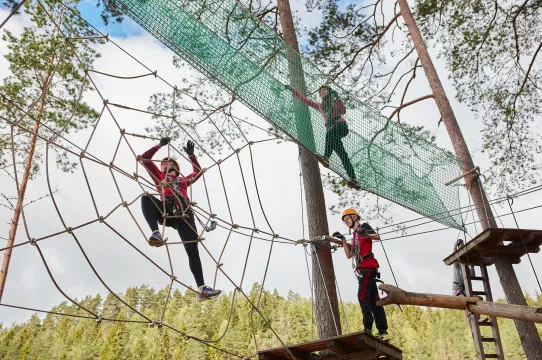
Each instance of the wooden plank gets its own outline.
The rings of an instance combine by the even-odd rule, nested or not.
[[[258,353],[258,360],[280,360],[285,358],[275,356],[268,353]]]
[[[463,246],[458,249],[453,253],[444,259],[445,265],[451,265],[457,261],[468,252],[476,248],[478,244],[486,240],[490,235],[492,229],[486,229],[486,230],[467,243]]]
[[[501,245],[510,238],[511,234],[511,232],[506,229],[502,229],[505,231],[503,231],[495,237],[495,241],[494,245],[497,246]],[[490,245],[489,243],[488,245]]]
[[[401,357],[394,357],[393,359],[402,359],[402,351],[398,348],[363,332],[357,332],[351,334],[333,337],[325,340],[317,340],[305,343],[287,346],[289,347],[287,348],[297,352],[293,355],[300,360],[306,355],[316,351],[327,350],[333,350],[328,347],[330,340],[332,345],[341,344],[345,351],[359,352],[363,350],[367,350],[367,345],[363,342],[359,342],[359,337],[364,338],[373,338],[375,343],[379,343],[387,349],[395,354],[401,354]],[[258,352],[258,360],[279,360],[288,359],[288,357],[285,353],[285,347],[281,347],[279,348],[269,349]],[[300,355],[299,359],[296,354]]]
[[[378,355],[378,354],[377,350],[373,349],[368,349],[356,352],[347,354],[327,356],[319,359],[320,360],[373,360],[377,359]]]
[[[301,351],[291,348],[287,348],[289,349],[284,349],[284,356],[286,359],[295,360],[313,360],[314,358],[311,353]]]
[[[398,359],[398,360],[402,359],[402,351],[394,346],[387,343],[372,336],[365,334],[359,334],[358,337],[358,342],[366,345],[372,348],[377,350],[378,354],[380,355],[384,354],[390,356],[394,360]]]
[[[530,243],[535,237],[535,232],[531,232],[526,235],[523,235],[523,239],[524,241],[522,242],[520,236],[519,242],[523,243],[524,242],[525,244],[526,245]],[[540,239],[540,236],[539,237]]]
[[[519,244],[513,243],[513,244],[505,246],[499,246],[493,250],[495,252],[499,254],[517,254],[524,255],[527,253],[536,253],[540,252],[540,247],[538,246],[534,246],[530,245],[526,246],[523,246],[523,244]]]
[[[350,345],[344,344],[337,340],[331,340],[327,342],[328,351],[329,350],[330,350],[338,354],[345,354],[352,353],[356,350]]]
[[[484,263],[489,265],[493,265],[493,259],[486,261],[488,259],[477,260],[483,255],[495,249],[505,241],[512,241],[512,244],[506,245],[506,247],[513,247],[520,243],[523,247],[520,234],[523,236],[525,243],[534,246],[542,246],[542,230],[521,229],[513,228],[502,228],[500,229],[487,229],[478,235],[473,239],[444,259],[445,265],[451,265],[456,262],[464,263],[468,262],[472,264],[477,264]]]

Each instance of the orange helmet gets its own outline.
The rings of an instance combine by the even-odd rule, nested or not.
[[[348,208],[343,211],[342,220],[344,220],[344,217],[349,215],[353,215],[358,216],[359,219],[359,214],[355,209],[351,208]]]

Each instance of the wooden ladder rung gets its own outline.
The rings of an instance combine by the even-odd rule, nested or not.
[[[472,293],[474,296],[479,295],[486,295],[486,292],[484,291],[473,291]]]
[[[489,337],[482,337],[482,342],[494,342],[496,341],[495,338]]]
[[[477,276],[473,276],[472,275],[471,280],[477,280],[482,281],[485,279],[482,277]]]
[[[498,355],[496,354],[485,354],[484,357],[487,358],[493,358],[498,359]]]
[[[492,323],[488,321],[484,322],[480,322],[478,323],[480,327],[481,326],[492,326]]]

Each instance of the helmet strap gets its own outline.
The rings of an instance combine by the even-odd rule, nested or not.
[[[349,214],[351,215],[348,215],[352,221],[351,227],[350,225],[349,227],[350,229],[354,229],[356,228],[355,224],[359,219],[359,216],[355,215]],[[358,219],[354,219],[354,216],[356,216]]]

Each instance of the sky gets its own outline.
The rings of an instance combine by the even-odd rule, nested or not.
[[[249,152],[246,148],[221,164],[226,193],[217,167],[211,168],[191,189],[192,201],[229,221],[228,199],[234,224],[252,227],[252,210],[255,227],[268,231],[264,212],[274,232],[289,239],[302,239],[308,231],[303,226],[297,145],[288,142],[269,141],[253,145],[254,177]],[[123,201],[135,202],[129,206],[131,214],[124,208],[117,209],[106,220],[124,239],[103,224],[96,223],[74,231],[86,255],[109,288],[120,293],[128,287],[147,284],[157,289],[167,286],[170,280],[129,244],[133,245],[163,268],[171,271],[166,247],[150,248],[145,240],[149,233],[137,200],[142,188],[135,182],[90,161],[83,161],[98,211],[103,217]],[[451,253],[459,231],[451,229],[387,241],[383,243],[400,287],[409,291],[451,294],[452,270],[441,261]],[[3,303],[46,310],[65,300],[52,282],[36,248],[26,245],[14,248]],[[123,141],[114,157],[121,129],[137,134],[145,134],[145,129],[154,121],[150,115],[112,107],[112,116],[106,113],[98,125],[87,151],[108,163],[112,161],[130,174],[137,171],[134,153],[139,154],[154,145],[155,141],[127,136],[129,145]],[[63,234],[38,242],[44,257],[58,285],[72,298],[81,298],[89,294],[107,294],[107,290],[95,274],[72,236]],[[124,49],[173,84],[178,84],[194,69],[176,69],[172,64],[173,53],[128,18],[121,24],[104,27],[93,4],[89,1],[81,3],[83,17],[105,31]],[[229,239],[221,261],[222,267],[234,281],[248,291],[254,282],[262,282],[271,242],[262,240],[250,240],[246,235],[233,234]],[[96,218],[93,202],[81,168],[73,174],[66,174],[51,166],[49,170],[49,178],[60,213],[67,226],[73,227]],[[273,247],[265,287],[285,295],[290,289],[310,298],[310,288],[305,260],[305,249],[300,245],[276,243]],[[146,108],[153,93],[172,90],[154,76],[125,81],[95,74],[93,78],[102,96],[111,102],[142,109]],[[480,151],[480,126],[468,108],[454,100],[454,90],[445,67],[434,48],[429,48],[476,163],[488,167],[488,160]],[[48,198],[24,208],[30,235],[20,225],[16,243],[55,233],[64,229],[52,201]],[[109,43],[98,48],[103,55],[95,64],[95,70],[122,76],[142,75],[149,71]],[[438,146],[452,150],[445,128],[437,126],[438,116],[436,106],[429,100],[403,111],[402,120],[415,125],[424,125],[436,134]],[[200,249],[206,283],[214,284],[215,266],[212,257],[219,257],[228,236],[227,230],[219,228],[204,235],[205,239]],[[341,248],[332,257],[342,300],[356,302],[357,282]],[[182,245],[170,245],[173,273],[185,284],[195,286]],[[525,257],[520,264],[514,266],[522,288],[534,293],[538,285]],[[0,307],[0,321],[7,325],[29,319],[32,312]],[[27,199],[35,199],[48,192],[46,172],[29,183]],[[523,228],[538,228],[542,209],[518,214],[518,223]],[[310,27],[318,23],[318,13],[306,13],[301,1],[291,1],[292,7],[298,10],[305,26]],[[385,259],[381,245],[376,243],[374,249],[385,282],[393,283],[390,269]],[[233,112],[266,129],[267,123],[241,104],[236,104]],[[489,272],[494,298],[504,298],[503,290],[493,266]],[[420,217],[411,211],[395,205],[393,213],[396,222]],[[428,88],[424,76],[413,84],[412,98],[427,94]],[[537,196],[515,199],[514,210],[537,205]],[[9,72],[4,55],[8,49],[0,40],[0,75],[3,79]],[[339,218],[328,213],[329,231],[347,231]],[[89,130],[68,137],[83,148],[91,136]],[[26,23],[25,18],[15,17],[5,28],[18,33]],[[220,273],[215,286],[229,293],[234,286]],[[94,92],[84,98],[99,109],[104,101]],[[409,233],[442,228],[440,224],[433,223],[412,229]],[[254,130],[246,136],[253,141],[269,138],[265,133]],[[4,189],[15,186],[8,176],[0,176],[0,186]],[[214,162],[203,154],[199,157],[201,165],[208,168]],[[542,256],[536,253],[532,257],[536,269],[542,268]],[[509,216],[502,218],[504,227],[515,227],[513,219]],[[0,226],[0,231],[7,237],[9,223],[5,220]],[[168,242],[179,241],[176,234],[167,229]],[[326,192],[326,206],[336,202],[334,195]],[[181,159],[181,171],[190,172],[188,164]],[[4,219],[10,219],[10,210],[0,209]],[[481,230],[469,225],[469,232],[472,236]],[[0,20],[7,16],[6,9],[0,9]],[[510,209],[497,207],[497,213],[507,213]],[[167,156],[163,148],[156,156]],[[466,194],[462,193],[462,204],[466,205]],[[400,235],[385,234],[384,239]],[[257,181],[259,195],[256,191],[254,176]],[[373,222],[373,227],[383,226]]]

